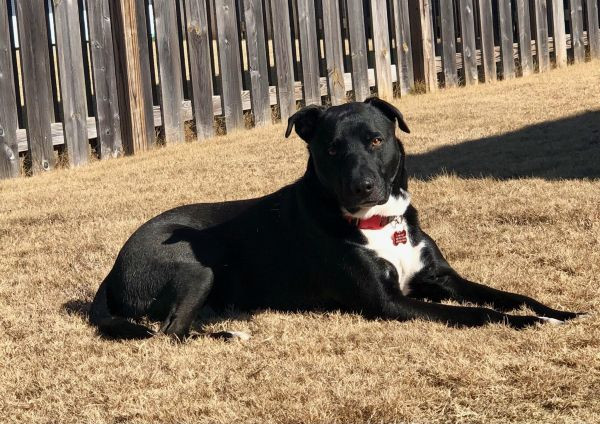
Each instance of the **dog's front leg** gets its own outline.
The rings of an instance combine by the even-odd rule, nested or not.
[[[500,290],[481,284],[469,281],[458,275],[455,271],[450,269],[445,272],[424,274],[416,278],[411,284],[411,297],[426,298],[436,301],[447,300],[454,300],[460,302],[470,302],[482,305],[490,305],[497,310],[505,312],[526,306],[540,316],[562,321],[574,318],[579,314],[566,311],[555,310],[527,296]]]

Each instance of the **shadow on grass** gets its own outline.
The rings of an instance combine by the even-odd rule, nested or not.
[[[454,174],[463,178],[472,178],[491,177],[499,179],[532,178],[541,178],[549,180],[572,179],[600,179],[600,111],[591,111],[573,117],[532,125],[516,131],[462,143],[457,145],[441,147],[423,154],[411,155],[407,162],[409,174],[415,179],[428,179],[445,173]]]

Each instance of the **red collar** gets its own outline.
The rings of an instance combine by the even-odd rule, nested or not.
[[[350,224],[355,225],[358,229],[377,230],[381,229],[384,227],[396,218],[396,217],[383,216],[379,215],[375,215],[366,219],[362,219],[346,216],[345,218]]]

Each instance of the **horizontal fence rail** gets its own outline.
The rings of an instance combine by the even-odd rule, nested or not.
[[[375,94],[386,99],[453,86],[474,84],[518,77],[600,57],[599,0],[60,0],[0,0],[0,179],[52,170],[60,162],[75,166],[87,163],[91,154],[103,159],[146,150],[158,142],[168,144],[183,142],[188,132],[199,141],[225,131],[267,125],[290,116],[299,106],[307,104],[338,104]]]

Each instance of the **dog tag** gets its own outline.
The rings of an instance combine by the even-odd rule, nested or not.
[[[396,246],[400,244],[406,244],[407,242],[406,230],[401,230],[403,231],[395,231],[392,236],[392,241],[395,246]]]

